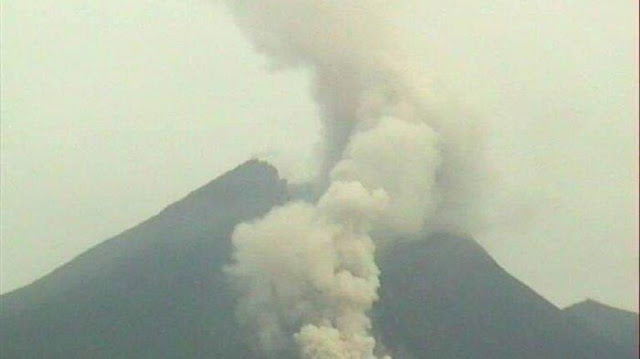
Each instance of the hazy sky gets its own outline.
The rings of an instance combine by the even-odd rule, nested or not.
[[[92,246],[144,220],[216,176],[254,155],[271,157],[287,176],[305,177],[304,169],[319,135],[318,113],[309,93],[309,77],[304,69],[274,73],[265,58],[255,53],[222,6],[207,0],[123,1],[25,0],[2,3],[2,60],[1,288],[2,293],[33,281]],[[500,181],[494,197],[517,214],[476,236],[507,270],[561,307],[588,296],[618,306],[638,310],[638,60],[637,5],[632,1],[422,1],[420,7],[403,0],[397,24],[407,34],[407,54],[420,62],[447,94],[456,98],[487,124],[491,165]]]

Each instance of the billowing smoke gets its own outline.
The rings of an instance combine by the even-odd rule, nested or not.
[[[308,66],[314,76],[314,95],[322,114],[324,128],[323,159],[320,181],[326,189],[316,203],[293,202],[274,209],[263,218],[239,225],[233,233],[234,261],[227,271],[241,294],[237,317],[252,334],[258,349],[274,356],[293,351],[303,358],[375,358],[380,355],[371,332],[371,322],[367,314],[377,299],[379,270],[375,262],[375,243],[371,236],[372,231],[410,235],[423,229],[465,222],[464,198],[474,192],[474,185],[451,174],[463,173],[465,178],[474,177],[478,136],[466,119],[449,118],[440,110],[426,83],[416,81],[417,74],[403,61],[395,32],[389,25],[387,1],[253,0],[228,0],[229,5],[239,25],[259,49],[271,58],[277,66]]]

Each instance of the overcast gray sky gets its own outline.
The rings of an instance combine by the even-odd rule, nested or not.
[[[303,178],[319,133],[318,115],[309,93],[309,74],[303,69],[275,73],[236,28],[228,13],[212,0],[125,1],[23,0],[2,3],[2,51],[1,289],[3,293],[33,281],[92,246],[144,220],[187,193],[255,154],[273,159],[285,175]],[[631,1],[548,1],[422,1],[419,6],[403,0],[397,25],[409,34],[406,49],[447,92],[454,95],[488,125],[491,164],[503,184],[494,196],[525,219],[489,228],[476,236],[506,269],[561,307],[589,296],[620,307],[638,310],[638,61],[637,4]]]

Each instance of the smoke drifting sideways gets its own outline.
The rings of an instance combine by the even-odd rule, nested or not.
[[[392,12],[387,1],[229,0],[228,4],[237,23],[260,52],[270,57],[279,68],[307,66],[313,73],[314,98],[319,106],[323,123],[322,164],[319,179],[325,189],[316,203],[292,202],[276,208],[262,218],[236,226],[232,239],[234,247],[233,262],[226,270],[241,296],[237,311],[239,321],[251,334],[257,349],[272,357],[290,353],[306,358],[376,358],[384,354],[371,334],[371,322],[367,314],[377,299],[380,272],[375,262],[375,240],[371,237],[372,230],[409,236],[423,230],[465,230],[475,221],[474,212],[467,203],[479,191],[482,137],[472,121],[451,114],[421,79],[418,68],[407,63],[401,54],[401,35],[390,24],[388,17]]]

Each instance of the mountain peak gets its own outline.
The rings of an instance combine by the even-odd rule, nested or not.
[[[200,218],[214,212],[214,208],[224,204],[228,211],[232,207],[242,210],[237,204],[250,205],[262,203],[271,206],[275,203],[279,203],[286,199],[286,181],[280,178],[277,169],[267,162],[256,159],[251,159],[214,179],[201,187],[191,192],[181,200],[167,207],[159,215],[170,216],[177,216],[184,219],[193,218]]]
[[[185,196],[145,221],[97,245],[28,286],[21,288],[2,296],[1,308],[3,313],[16,313],[29,306],[36,306],[53,298],[67,295],[92,281],[97,282],[107,280],[112,273],[128,266],[137,257],[148,256],[150,249],[169,245],[175,252],[200,245],[217,237],[214,244],[219,247],[217,255],[224,256],[230,250],[227,238],[236,224],[262,215],[275,205],[282,203],[287,199],[286,182],[279,178],[276,168],[266,162],[252,159],[223,174]],[[211,234],[220,233],[216,237]]]
[[[206,184],[188,194],[181,202],[187,200],[202,196],[206,196],[211,193],[221,188],[230,186],[237,187],[241,184],[245,186],[262,187],[277,184],[284,183],[284,179],[280,179],[277,169],[268,162],[256,159],[251,159],[215,178]]]
[[[591,310],[596,310],[605,311],[609,310],[626,312],[635,314],[637,315],[638,313],[617,308],[613,306],[605,304],[590,298],[584,300],[573,304],[563,309],[563,310],[568,311]]]
[[[219,177],[211,181],[222,180],[227,177],[233,177],[240,176],[244,177],[252,175],[257,175],[261,177],[266,176],[266,177],[279,178],[278,170],[274,166],[268,162],[260,159],[252,158],[239,165],[232,169],[226,172]]]
[[[639,318],[638,313],[627,311],[603,304],[592,299],[588,299],[563,309],[563,312],[581,323],[592,331],[624,348],[630,348],[633,352],[630,357],[638,357],[638,347],[639,349],[638,337],[640,332],[639,327]]]
[[[43,358],[89,357],[94,358],[256,358],[234,316],[237,299],[223,269],[232,260],[232,231],[237,224],[259,217],[288,200],[287,184],[269,163],[253,159],[246,162],[197,189],[148,220],[93,248],[39,281],[0,298],[0,357]],[[380,299],[373,309],[373,329],[388,349],[398,358],[490,358],[494,359],[529,358],[621,358],[615,347],[565,320],[564,313],[504,271],[480,245],[467,236],[440,233],[427,236],[422,240],[401,240],[377,251],[381,274]]]

